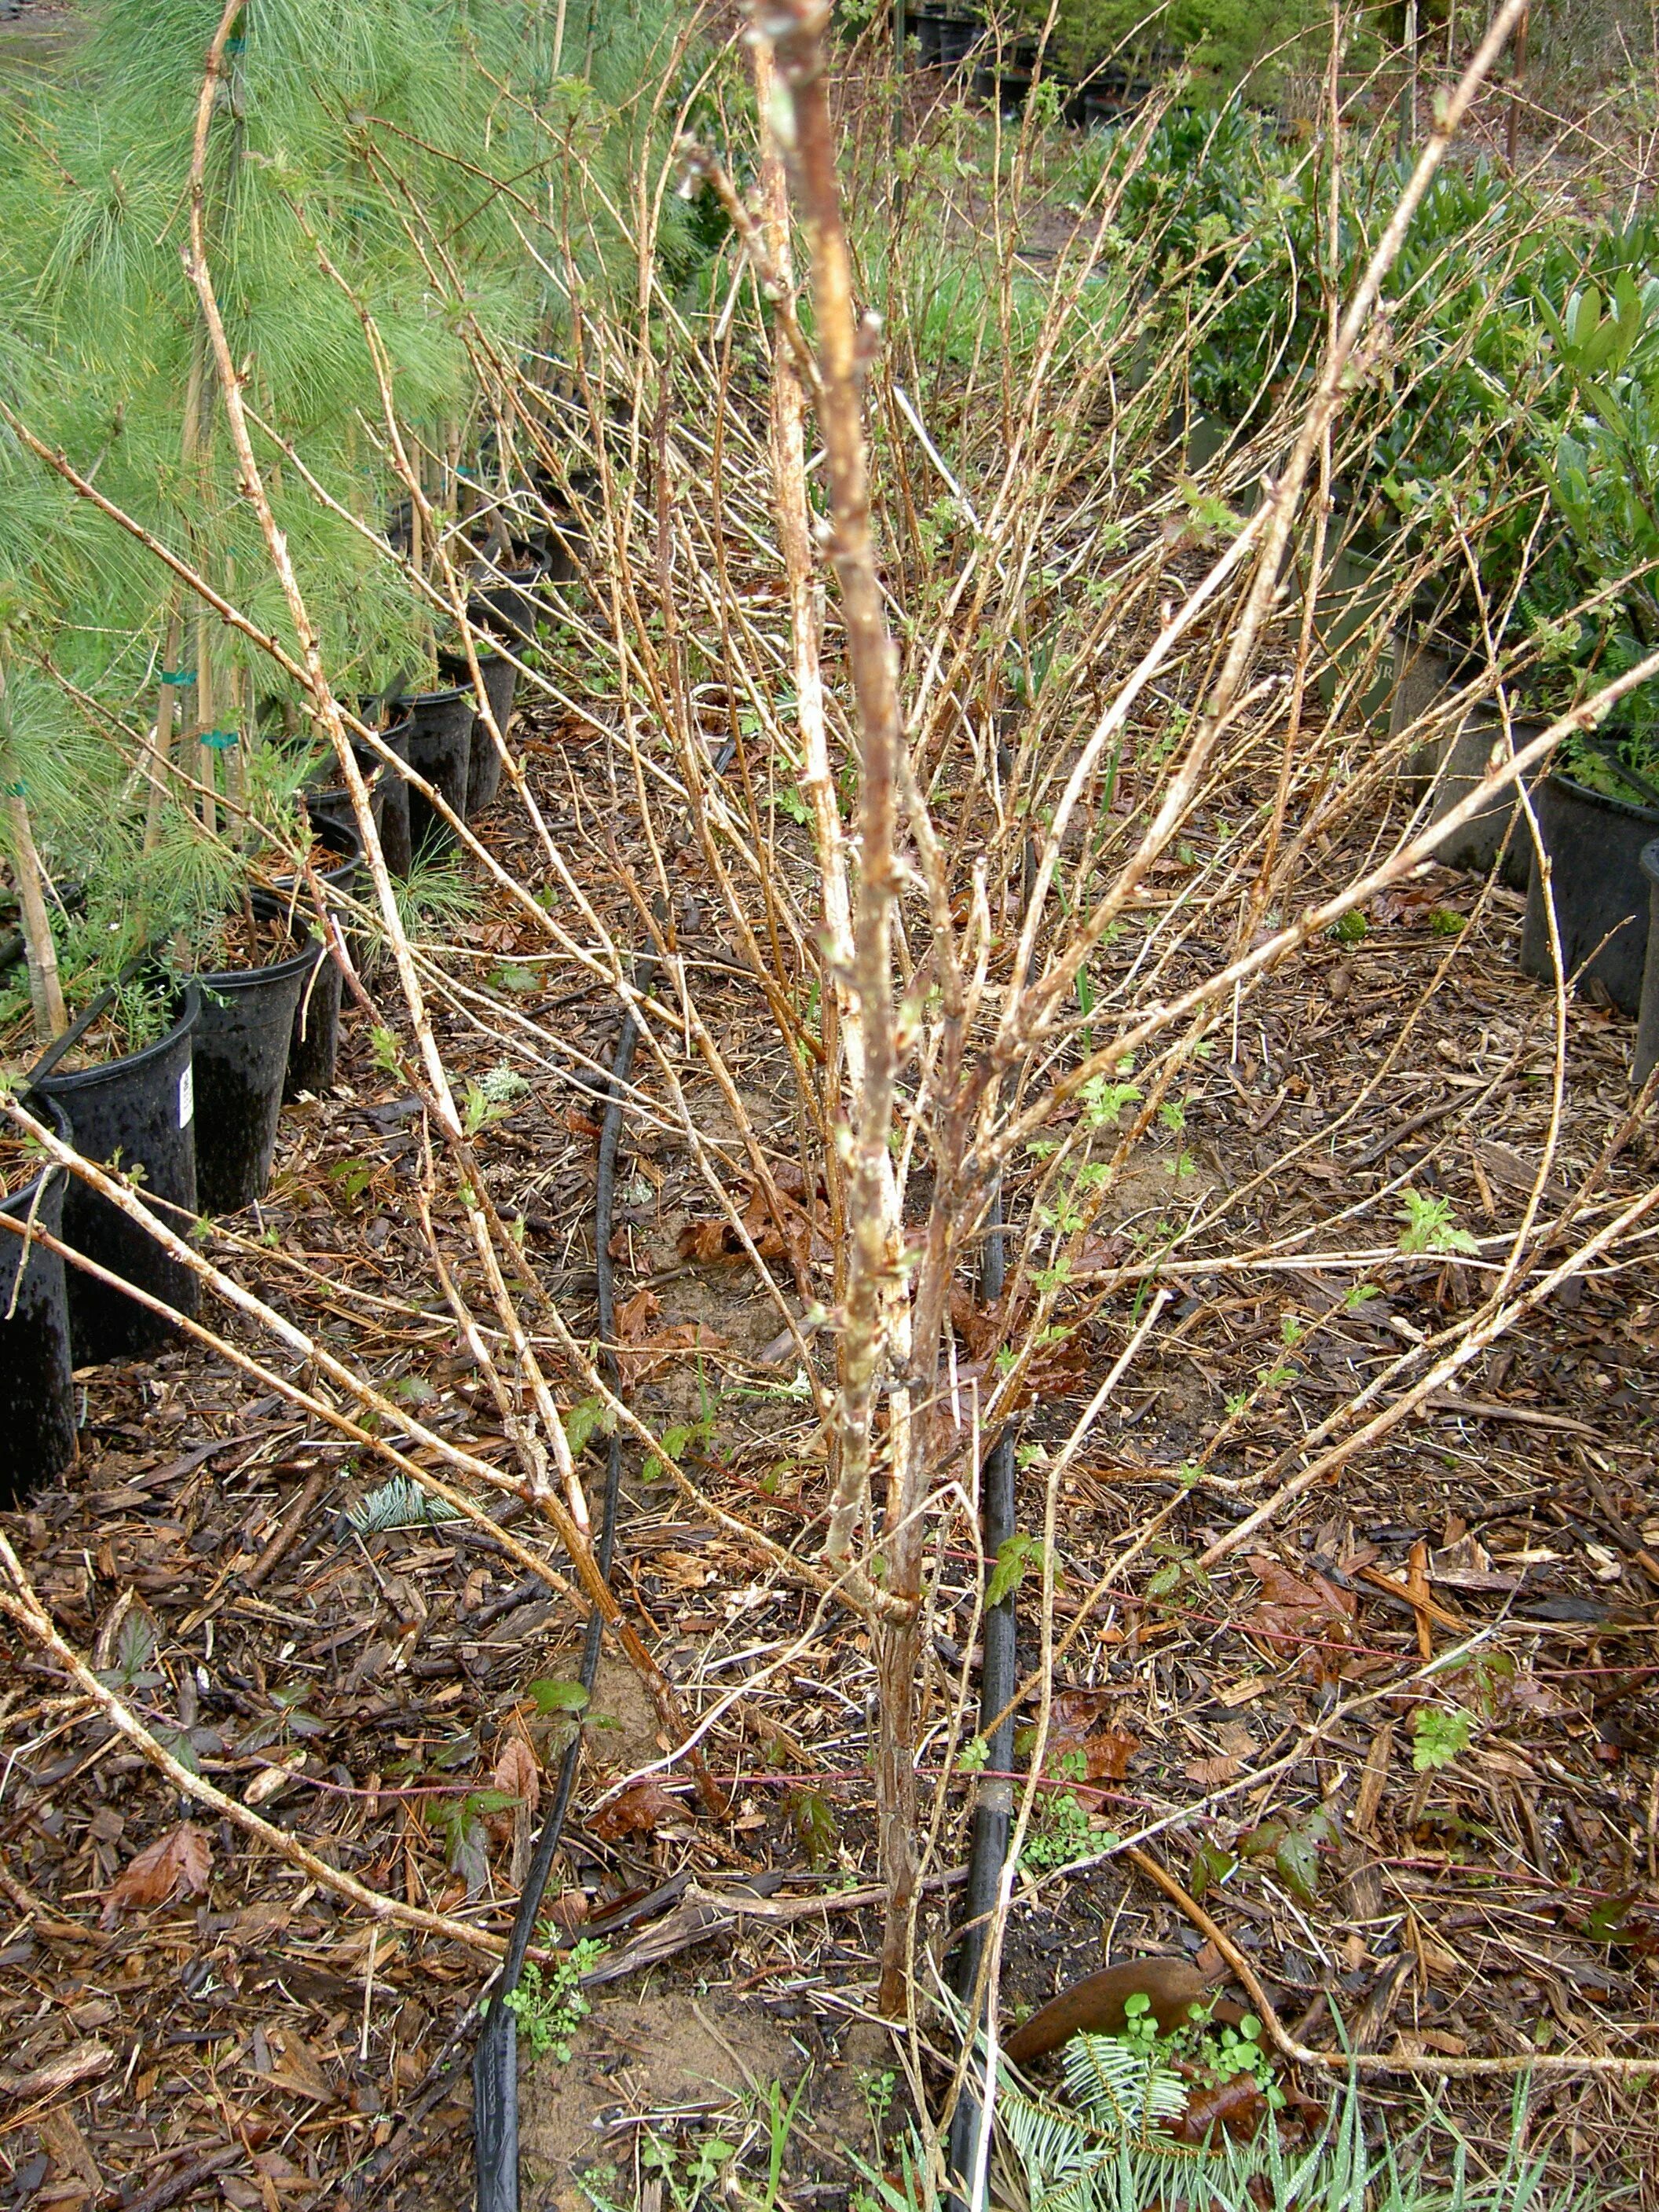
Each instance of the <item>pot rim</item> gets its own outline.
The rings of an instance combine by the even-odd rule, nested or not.
[[[300,939],[298,950],[258,967],[222,971],[194,971],[191,979],[197,986],[220,997],[253,988],[264,981],[285,978],[289,973],[309,963],[320,948],[319,939],[299,918],[297,908],[289,917],[289,937]],[[250,890],[250,902],[261,919],[281,918],[287,911],[285,902],[260,889]]]
[[[24,1093],[20,1102],[38,1120],[47,1121],[59,1141],[73,1146],[73,1127],[59,1098],[32,1088]],[[49,1158],[28,1182],[12,1193],[0,1193],[0,1211],[9,1214],[33,1206],[36,1194],[43,1190],[54,1176],[66,1176],[69,1171],[62,1163]],[[3,1257],[4,1247],[0,1245],[0,1257]]]
[[[165,1055],[182,1036],[188,1038],[200,1017],[201,1000],[196,980],[191,978],[179,987],[179,1016],[164,1036],[136,1052],[118,1055],[86,1069],[60,1074],[57,1070],[31,1078],[32,1086],[47,1097],[61,1097],[64,1092],[86,1090],[107,1079],[115,1070],[137,1068]]]
[[[1659,830],[1659,809],[1618,799],[1577,781],[1561,770],[1555,770],[1545,780],[1544,789],[1557,787],[1567,795],[1626,818],[1653,825]]]

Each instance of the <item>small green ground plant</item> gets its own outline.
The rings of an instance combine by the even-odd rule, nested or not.
[[[592,2008],[580,1982],[602,1956],[606,1946],[593,1938],[584,1938],[574,1944],[556,1966],[544,1970],[532,1960],[524,1966],[518,1986],[503,2000],[516,2018],[533,2057],[539,2059],[551,2054],[561,2066],[570,2063],[572,2039]]]

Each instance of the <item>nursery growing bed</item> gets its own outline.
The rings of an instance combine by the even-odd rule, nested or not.
[[[1294,1240],[1274,1267],[1245,1277],[1182,1276],[1171,1328],[1066,1480],[1057,1620],[1079,1632],[1056,1678],[1114,1830],[1206,1803],[1233,1828],[1337,1804],[1345,1825],[1307,1898],[1252,1861],[1206,1899],[1293,2022],[1328,1990],[1366,2046],[1512,2056],[1562,2043],[1646,2053],[1658,2018],[1647,1691],[1659,1583],[1629,1547],[1655,1553],[1652,1404],[1659,1319],[1644,1268],[1555,1301],[1439,1403],[1282,1516],[1259,1548],[1307,1589],[1321,1571],[1357,1608],[1285,1626],[1242,1556],[1197,1581],[1190,1562],[1252,1499],[1180,1480],[1206,1416],[1284,1354],[1284,1316],[1316,1316],[1335,1286],[1299,1262]],[[461,1524],[353,1536],[335,1516],[382,1478],[210,1354],[191,1349],[118,1376],[95,1396],[76,1481],[5,1524],[67,1634],[88,1648],[126,1589],[150,1620],[170,1711],[211,1778],[236,1793],[306,1753],[259,1808],[373,1886],[417,1901],[465,1902],[438,1808],[489,1784],[517,1716],[545,1750],[526,1684],[574,1671],[580,1613]],[[144,2185],[205,2160],[225,2202],[330,2203],[341,2179],[393,2152],[373,2202],[451,2205],[468,2184],[465,2075],[434,2072],[478,1989],[483,1962],[461,1948],[369,1924],[209,1817],[207,1893],[96,1923],[119,1871],[176,1825],[177,1804],[7,1632],[13,1664],[2,1844],[15,1920],[0,2001],[17,2073],[77,2053],[93,2068],[69,2110],[105,2185]],[[853,2180],[818,2144],[861,2139],[858,2072],[889,2064],[868,2013],[875,1912],[822,1908],[874,1863],[861,1742],[869,1656],[834,1620],[710,1740],[711,1763],[737,1784],[727,1824],[679,1793],[653,1830],[595,1834],[590,1812],[605,1782],[655,1758],[654,1727],[629,1673],[607,1658],[592,1750],[549,1909],[643,1894],[689,1873],[704,1889],[775,1874],[787,1920],[749,1918],[596,1991],[568,2069],[526,2061],[525,2149],[536,2187],[566,2193],[581,2127],[650,2112],[686,2140],[742,2104],[719,2077],[695,2100],[672,2080],[650,2004],[702,2015],[760,2078],[814,2068],[786,2172],[833,2207]],[[1495,893],[1396,1066],[1362,1090],[1445,949],[1428,915],[1474,906],[1468,881],[1445,873],[1374,918],[1366,940],[1288,963],[1188,1110],[1200,1194],[1247,1189],[1263,1243],[1316,1232],[1343,1204],[1390,1244],[1405,1170],[1482,1231],[1512,1219],[1547,1120],[1547,1045],[1527,1043],[1547,995],[1515,973],[1520,902]],[[262,1279],[305,1326],[331,1332],[425,1420],[505,1462],[495,1409],[428,1289],[410,1190],[420,1125],[352,1025],[336,1094],[284,1115]],[[823,1500],[809,1421],[764,1358],[776,1323],[742,1259],[687,1260],[706,1205],[672,1139],[631,1116],[619,1178],[619,1285],[628,1384],[647,1419],[694,1419],[708,1389],[722,1395],[717,1447],[689,1462],[708,1498],[786,1543],[803,1540]],[[758,1554],[630,1473],[617,1577],[691,1705],[736,1684],[735,1656],[799,1635],[804,1601]],[[573,1318],[592,1298],[592,1115],[571,1083],[538,1085],[478,1139],[486,1176]],[[1009,1931],[1004,2005],[1037,2003],[1102,1958],[1196,1947],[1197,1931],[1137,1873],[1114,1859],[1020,1893]],[[1456,1259],[1428,1257],[1402,1288],[1330,1322],[1296,1377],[1261,1394],[1211,1473],[1243,1482],[1401,1341],[1469,1293]],[[1448,1768],[1413,1771],[1411,1715],[1387,1690],[1417,1664],[1416,1618],[1397,1594],[1420,1538],[1437,1605],[1490,1633],[1495,1716]],[[1561,2169],[1652,2175],[1652,2108],[1638,2091],[1572,2079],[1538,2091],[1539,2136]],[[538,710],[527,741],[532,787],[588,893],[620,933],[629,914],[579,794],[599,749]],[[1569,1107],[1556,1177],[1576,1183],[1620,1111],[1626,1028],[1576,1002],[1569,1008]],[[728,971],[715,1001],[747,1110],[787,1160],[775,1036],[754,988]],[[1021,1440],[1053,1447],[1125,1332],[1121,1292],[1085,1323],[1086,1362],[1049,1376]],[[603,1064],[618,1019],[611,994],[572,963],[535,971],[569,1044]],[[441,963],[457,981],[544,948],[501,902]],[[514,1893],[512,1817],[476,1821],[480,1926],[501,1928]],[[481,1080],[501,1047],[441,991],[434,1019],[447,1064]],[[947,1561],[934,1637],[936,1696],[957,1665],[969,1564]],[[1105,1230],[1123,1241],[1169,1200],[1168,1155],[1155,1146]],[[1079,1607],[1152,1507],[1167,1512],[1164,1537],[1084,1620]],[[1507,2082],[1449,2084],[1449,2104],[1488,2142],[1506,2134]],[[672,1900],[611,1935],[608,1966],[662,1934]],[[731,971],[731,952],[683,908],[687,955]],[[6,2142],[15,2170],[59,2153],[27,2121]],[[728,1131],[718,1093],[684,1065],[701,1127]],[[1041,1525],[1042,1458],[1021,1474],[1021,1526]],[[1184,1881],[1199,1828],[1150,1845]],[[638,2130],[624,2124],[586,2154],[622,2164]],[[228,2142],[209,2081],[233,2095],[241,2134]],[[532,851],[505,825],[495,849],[523,872]],[[1411,2087],[1381,2080],[1372,2094],[1404,2117]],[[672,863],[688,901],[700,877],[690,850]],[[1021,1672],[1035,1656],[1031,1608],[1022,1604]]]

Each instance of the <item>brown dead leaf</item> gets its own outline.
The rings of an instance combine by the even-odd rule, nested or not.
[[[726,1221],[711,1218],[690,1221],[682,1227],[676,1242],[681,1261],[697,1267],[725,1262],[744,1257],[742,1244]]]
[[[99,1925],[106,1929],[114,1925],[124,1911],[166,1905],[181,1893],[200,1895],[207,1890],[212,1862],[211,1844],[206,1833],[189,1822],[184,1822],[136,1855],[119,1873],[106,1896]]]
[[[1217,2133],[1247,2141],[1256,2136],[1268,2106],[1253,2075],[1237,2075],[1218,2086],[1194,2088],[1183,2112],[1171,2123],[1171,2130],[1179,2141],[1195,2144]]]
[[[689,1810],[659,1781],[652,1778],[631,1787],[588,1820],[588,1831],[600,1840],[613,1841],[626,1834],[651,1831],[667,1820],[684,1821]]]
[[[501,1744],[492,1778],[492,1788],[514,1800],[509,1808],[489,1819],[486,1824],[497,1842],[510,1844],[509,1878],[515,1888],[522,1886],[532,1853],[532,1821],[540,1797],[540,1770],[533,1748],[522,1735],[510,1734]]]
[[[618,1353],[618,1365],[624,1383],[631,1386],[670,1361],[676,1355],[692,1350],[719,1350],[726,1348],[726,1339],[701,1322],[672,1324]]]
[[[624,1343],[637,1340],[643,1335],[650,1322],[656,1318],[661,1311],[660,1299],[650,1289],[641,1289],[616,1308],[616,1324],[618,1340]]]
[[[280,2057],[270,2078],[279,2086],[296,2094],[320,2103],[333,2102],[335,2094],[317,2054],[296,2030],[286,2027],[282,2032]]]
[[[490,1787],[522,1802],[532,1814],[538,1804],[540,1795],[540,1771],[534,1751],[527,1741],[520,1735],[512,1734],[504,1740],[495,1766]]]
[[[1243,1770],[1243,1760],[1237,1756],[1221,1755],[1187,1762],[1184,1771],[1188,1778],[1201,1789],[1206,1790],[1216,1789],[1237,1778]]]
[[[1247,1562],[1262,1583],[1263,1599],[1240,1623],[1244,1632],[1277,1648],[1295,1650],[1299,1669],[1320,1685],[1337,1679],[1342,1671],[1345,1660],[1355,1651],[1348,1635],[1358,1613],[1355,1597],[1317,1573],[1306,1583],[1268,1555],[1255,1555]]]
[[[1050,1771],[1062,1772],[1061,1759],[1072,1759],[1072,1774],[1076,1775],[1075,1759],[1079,1753],[1085,1762],[1080,1779],[1093,1781],[1123,1779],[1139,1746],[1139,1740],[1129,1731],[1114,1727],[1096,1728],[1100,1700],[1098,1693],[1088,1690],[1060,1692],[1054,1700],[1046,1759]]]
[[[1383,927],[1391,924],[1411,926],[1425,921],[1430,913],[1445,904],[1445,891],[1425,884],[1407,885],[1381,891],[1369,903],[1368,911],[1370,921]]]

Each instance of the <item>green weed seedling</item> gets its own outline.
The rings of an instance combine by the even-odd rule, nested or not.
[[[597,1964],[606,1947],[596,1939],[584,1938],[573,1946],[555,1967],[545,1972],[533,1961],[526,1964],[518,1986],[504,2000],[515,2016],[536,2059],[551,2053],[562,2066],[570,2063],[572,2039],[592,2008],[590,2002],[580,1986],[581,1978]]]
[[[1090,1855],[1106,1841],[1091,1829],[1088,1814],[1074,1791],[1068,1790],[1054,1792],[1036,1811],[1019,1856],[1023,1871],[1050,1871]]]
[[[1218,2085],[1248,2075],[1254,2081],[1270,2110],[1280,2110],[1286,2101],[1261,2038],[1261,2023],[1254,2014],[1245,2014],[1236,2026],[1213,2021],[1213,2002],[1191,2005],[1188,2020],[1166,2034],[1160,2030],[1147,1995],[1137,1992],[1125,2001],[1126,2027],[1119,2039],[1144,2058],[1149,2068],[1170,2068],[1178,2064]]]
[[[1419,1773],[1442,1770],[1451,1766],[1468,1748],[1473,1736],[1474,1718],[1468,1711],[1423,1705],[1413,1716],[1413,1769]]]
[[[1468,1232],[1455,1225],[1450,1200],[1442,1196],[1425,1194],[1407,1188],[1401,1192],[1404,1209],[1398,1218],[1406,1224],[1398,1240],[1398,1250],[1404,1255],[1434,1253],[1455,1254],[1478,1254],[1478,1241]]]

